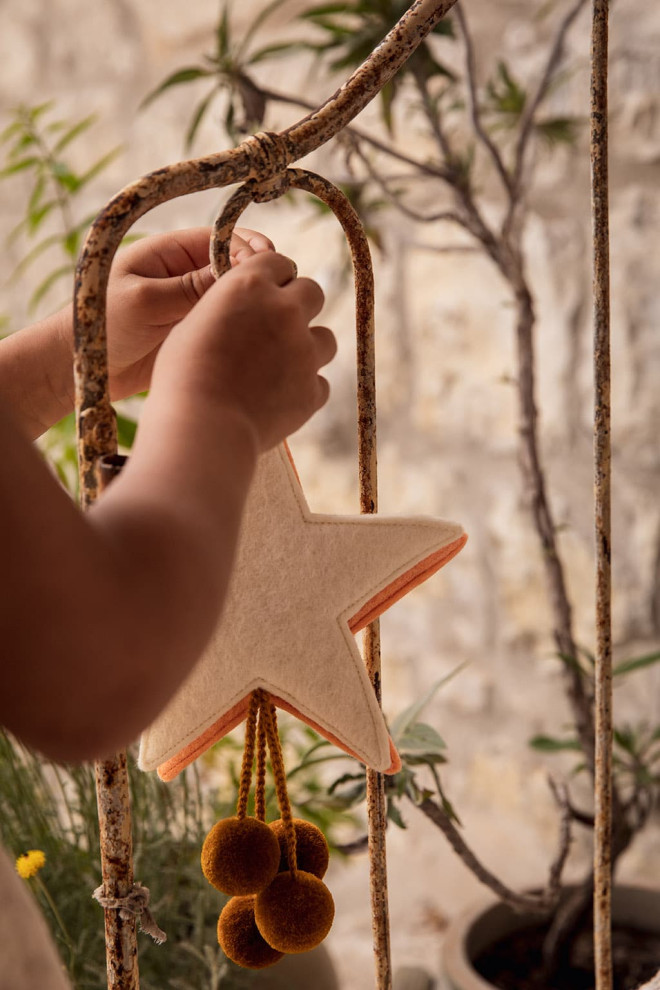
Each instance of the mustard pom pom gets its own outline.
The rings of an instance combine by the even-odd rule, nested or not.
[[[283,953],[272,948],[262,937],[256,925],[254,913],[254,895],[233,897],[225,906],[219,917],[217,929],[218,942],[224,953],[229,959],[240,966],[250,969],[261,969],[272,965],[282,959]]]
[[[255,894],[267,887],[277,873],[280,859],[280,847],[274,834],[266,824],[254,818],[247,817],[242,819],[232,817],[218,821],[208,834],[203,845],[201,857],[202,870],[207,880],[221,892],[231,895]]]
[[[310,873],[320,879],[325,875],[329,862],[329,848],[324,834],[316,825],[298,818],[293,818],[296,837],[296,855],[297,865],[300,870]],[[283,820],[279,818],[268,825],[276,836],[280,846],[281,854],[279,872],[289,869],[287,850],[286,833]]]
[[[334,916],[334,903],[330,892],[324,883],[312,874],[299,870],[294,877],[289,871],[278,874],[269,886],[255,897],[255,920],[260,933],[269,945],[283,953],[298,953],[308,951],[320,943],[330,930]]]

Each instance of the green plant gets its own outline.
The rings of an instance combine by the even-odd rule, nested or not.
[[[8,235],[8,243],[24,242],[27,250],[10,276],[9,281],[21,282],[38,261],[42,275],[29,296],[28,311],[33,314],[42,304],[49,302],[52,292],[64,282],[71,285],[83,237],[97,211],[86,213],[84,208],[88,188],[122,151],[119,147],[110,150],[81,171],[71,162],[71,153],[76,156],[96,118],[93,113],[74,122],[57,117],[53,101],[32,106],[20,105],[10,112],[10,120],[0,134],[0,141],[4,154],[4,163],[0,171],[0,180],[23,178],[24,216]],[[75,496],[77,492],[77,464],[75,422],[73,413],[52,427],[40,440],[40,446],[60,481]],[[135,434],[136,422],[131,416],[118,412],[119,443],[129,450]],[[12,320],[4,315],[0,320],[0,333]],[[133,241],[136,236],[128,236],[123,243]]]
[[[25,215],[8,236],[11,243],[21,236],[31,246],[19,263],[11,278],[18,278],[47,251],[53,260],[52,264],[41,262],[48,271],[33,291],[29,301],[31,313],[64,277],[71,281],[83,236],[96,214],[80,216],[78,208],[82,193],[90,183],[102,173],[120,152],[120,148],[113,149],[81,171],[75,169],[69,157],[72,149],[94,124],[96,117],[92,114],[73,123],[53,116],[54,104],[50,101],[33,106],[19,105],[10,113],[10,121],[0,134],[0,145],[4,146],[5,164],[0,170],[0,179],[9,179],[20,174],[29,178]]]

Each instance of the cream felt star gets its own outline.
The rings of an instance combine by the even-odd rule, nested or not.
[[[162,779],[169,780],[245,718],[251,692],[258,687],[268,691],[278,706],[295,714],[336,744],[375,769],[392,773],[401,767],[353,635],[453,557],[467,540],[460,524],[425,518],[383,518],[379,516],[334,516],[310,512],[285,445],[261,456],[246,505],[235,567],[222,617],[204,654],[171,702],[142,736],[138,765],[145,770],[157,768]]]

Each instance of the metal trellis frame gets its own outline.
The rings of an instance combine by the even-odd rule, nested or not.
[[[341,193],[322,177],[290,166],[337,135],[381,91],[438,22],[447,14],[457,0],[416,0],[389,34],[347,82],[321,107],[280,133],[262,133],[249,137],[235,149],[158,169],[124,188],[103,209],[90,229],[77,267],[74,298],[75,382],[82,509],[88,509],[120,467],[115,418],[109,396],[105,318],[107,284],[113,256],[126,233],[138,219],[155,207],[177,197],[194,192],[246,182],[228,203],[212,237],[212,258],[216,273],[227,269],[229,237],[241,209],[251,200],[262,201],[279,195],[290,186],[305,189],[325,201],[337,215],[351,245],[355,275],[358,324],[358,404],[360,511],[377,512],[375,371],[373,323],[373,282],[368,247],[360,222]],[[103,892],[105,899],[125,899],[133,888],[130,802],[125,752],[97,764],[96,773],[101,841]],[[389,935],[385,843],[386,811],[383,775],[368,770],[367,781],[371,894],[377,990],[392,990]],[[609,563],[609,415],[605,399],[596,409],[596,476],[606,480],[598,490],[599,588],[599,629],[605,657],[609,649],[609,571],[602,568]],[[135,915],[105,907],[108,990],[139,990]],[[607,268],[607,253],[596,254],[600,290],[594,362],[603,397],[609,388],[609,366],[605,362],[603,273]],[[596,901],[605,905],[597,916],[601,927],[609,925],[608,825],[601,829],[597,858],[602,895]],[[364,631],[364,655],[369,675],[380,701],[380,640],[377,620]],[[608,748],[612,743],[602,722],[599,731],[601,761],[606,770],[598,785],[607,810]],[[602,24],[607,24],[607,0],[593,0],[601,30],[599,51],[603,50]],[[604,128],[602,101],[592,112]],[[601,166],[593,182],[606,189]],[[610,990],[606,975],[598,984],[598,990]],[[604,948],[599,957],[606,972],[608,955]]]

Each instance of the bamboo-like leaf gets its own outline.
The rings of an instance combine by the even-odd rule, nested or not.
[[[316,50],[316,46],[304,41],[292,41],[268,45],[259,49],[251,54],[247,62],[248,65],[253,65],[272,57],[281,57],[295,51],[303,51]]]
[[[347,13],[351,12],[350,4],[343,2],[322,4],[303,11],[298,15],[301,20],[314,20],[318,17],[324,17],[328,15]]]
[[[578,738],[567,738],[563,739],[544,735],[538,735],[533,737],[529,741],[529,745],[538,751],[545,752],[574,751],[580,752],[582,748]]]
[[[404,733],[397,736],[397,744],[402,751],[426,754],[434,754],[442,752],[447,748],[445,742],[433,727],[425,723],[415,722],[406,729]]]
[[[210,70],[197,66],[181,69],[173,73],[169,76],[143,99],[138,107],[142,110],[168,89],[174,86],[186,83],[215,74]]]
[[[614,665],[613,670],[613,676],[619,676],[654,665],[660,661],[660,652],[656,652],[645,655],[620,662]]]
[[[39,285],[35,290],[30,298],[29,305],[29,311],[33,312],[44,297],[57,282],[64,276],[71,276],[74,270],[74,264],[69,264],[59,267],[50,273]]]
[[[467,666],[467,661],[460,664],[444,677],[435,682],[423,696],[398,715],[393,721],[391,727],[391,735],[395,742],[400,737],[405,733],[409,726],[413,724],[426,706],[432,699],[441,686],[445,685]]]
[[[243,38],[238,47],[235,58],[239,66],[247,49],[250,43],[259,29],[272,14],[281,7],[287,0],[271,0],[271,2],[261,9],[249,26]]]
[[[0,171],[0,179],[16,174],[40,163],[40,158],[33,156],[28,156],[28,157],[21,159],[6,166]]]
[[[408,829],[396,804],[390,799],[387,804],[387,818],[392,821],[402,830]]]
[[[218,87],[214,87],[200,103],[196,107],[185,135],[184,147],[186,151],[190,151],[199,128],[214,98],[218,92]]]
[[[39,227],[57,204],[54,200],[41,205],[38,209],[33,210],[29,212],[27,218],[27,229],[32,236],[37,231]]]
[[[89,168],[78,180],[78,189],[86,185],[105,169],[109,164],[123,152],[123,146],[117,146],[102,157]]]
[[[81,134],[90,128],[97,119],[97,114],[90,114],[68,129],[56,143],[51,151],[54,155],[58,154]]]

